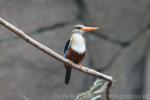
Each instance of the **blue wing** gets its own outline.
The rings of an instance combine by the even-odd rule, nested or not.
[[[69,49],[71,46],[71,40],[69,39],[66,43],[64,50],[64,56],[65,58],[67,54]]]

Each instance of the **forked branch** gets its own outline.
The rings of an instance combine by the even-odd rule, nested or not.
[[[12,31],[27,42],[31,44],[45,53],[51,56],[57,60],[63,63],[64,63],[68,64],[72,66],[72,68],[76,69],[82,72],[96,77],[99,78],[103,79],[108,81],[108,83],[106,91],[106,99],[109,100],[110,100],[109,96],[109,92],[111,85],[113,81],[113,78],[112,77],[96,71],[92,69],[87,68],[89,67],[84,67],[84,66],[82,67],[77,64],[76,64],[60,55],[49,48],[33,39],[26,34],[22,31],[11,24],[0,17],[0,24],[1,24],[7,28]]]

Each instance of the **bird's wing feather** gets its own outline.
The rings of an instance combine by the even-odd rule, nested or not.
[[[67,54],[69,49],[71,46],[71,39],[69,39],[66,43],[64,50],[64,56],[65,58]]]
[[[66,57],[71,46],[71,43],[72,39],[70,38],[71,39],[67,40],[64,50],[64,56],[66,59]],[[66,65],[65,63],[66,70],[65,83],[66,84],[68,84],[70,79],[71,73],[71,67],[66,67]]]

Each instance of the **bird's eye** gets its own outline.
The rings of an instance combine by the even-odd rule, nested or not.
[[[81,29],[81,27],[76,27],[76,29]]]

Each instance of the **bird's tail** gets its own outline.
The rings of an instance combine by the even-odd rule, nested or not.
[[[70,67],[66,67],[66,73],[65,80],[65,84],[68,84],[70,80],[71,72],[72,68]]]

